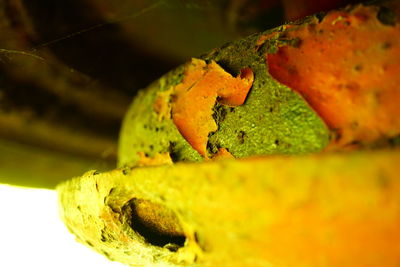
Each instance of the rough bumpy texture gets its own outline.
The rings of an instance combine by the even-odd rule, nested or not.
[[[278,154],[300,154],[317,152],[325,150],[344,150],[358,148],[385,146],[400,135],[399,112],[400,93],[398,89],[400,64],[400,27],[398,22],[399,5],[394,1],[381,6],[366,6],[360,5],[318,16],[310,17],[300,22],[287,25],[228,44],[186,64],[165,76],[145,90],[136,98],[124,120],[119,142],[119,165],[138,165],[162,154],[165,159],[162,163],[181,161],[199,161],[219,156],[221,152],[239,158],[255,155]],[[225,100],[228,94],[245,97],[245,101],[230,102]],[[161,163],[157,159],[154,164]]]
[[[177,84],[181,81],[183,73],[183,66],[171,72],[154,83],[145,91],[141,91],[134,100],[125,117],[120,134],[118,154],[118,160],[120,166],[127,164],[136,164],[140,161],[142,153],[147,157],[153,158],[159,153],[169,153],[174,160],[178,161],[193,160],[191,161],[201,160],[201,156],[189,145],[179,132],[171,119],[165,118],[155,112],[154,108],[156,99],[162,95],[173,86]]]
[[[302,95],[324,120],[332,131],[336,133],[331,147],[360,146],[395,137],[400,134],[400,110],[399,106],[400,96],[400,25],[397,21],[395,10],[383,7],[368,7],[360,5],[353,9],[330,12],[320,21],[316,18],[311,19],[308,24],[293,27],[282,33],[277,33],[274,38],[297,40],[298,46],[280,45],[276,53],[267,55],[269,71],[273,77]]]
[[[58,186],[62,219],[78,239],[109,258],[133,266],[297,266],[301,267],[322,266],[400,266],[400,185],[398,163],[400,159],[399,140],[399,110],[400,96],[398,88],[400,61],[399,24],[396,17],[400,14],[400,1],[390,1],[385,7],[357,6],[310,18],[228,44],[186,64],[169,73],[141,92],[134,101],[124,120],[120,138],[119,165],[124,168],[101,174],[93,171]],[[346,150],[353,147],[365,149],[357,152]],[[225,160],[197,162],[215,158]]]
[[[257,41],[261,35],[253,35],[248,38],[229,44],[202,57],[205,62],[215,61],[218,66],[234,76],[239,75],[243,69],[250,69],[254,75],[254,80],[244,104],[236,106],[222,104],[215,99],[213,108],[198,105],[198,101],[194,99],[192,105],[198,107],[198,112],[205,108],[205,112],[212,113],[215,122],[218,130],[210,132],[206,145],[208,149],[205,157],[213,157],[222,148],[227,150],[235,157],[239,158],[252,155],[271,154],[300,154],[320,151],[329,143],[329,132],[324,123],[318,116],[297,93],[275,81],[268,73],[263,52],[257,50]],[[173,161],[200,161],[204,158],[180,134],[171,115],[171,108],[167,105],[173,105],[176,94],[175,90],[182,82],[183,77],[191,76],[194,70],[190,68],[191,64],[189,63],[163,77],[141,93],[134,101],[124,120],[120,135],[119,150],[119,165],[137,165],[141,158],[139,154],[143,152],[146,156],[151,158],[160,153],[169,153]],[[227,79],[225,74],[220,80]],[[204,124],[202,120],[198,124]]]
[[[89,172],[80,178],[76,178],[62,184],[58,188],[60,194],[61,214],[64,221],[79,240],[111,259],[133,266],[268,266],[272,267],[285,266],[335,266],[350,267],[379,266],[392,267],[400,265],[400,183],[397,166],[400,161],[400,150],[394,151],[362,152],[305,156],[274,156],[261,158],[212,161],[204,163],[178,163],[172,166],[164,166],[115,170],[107,173]]]

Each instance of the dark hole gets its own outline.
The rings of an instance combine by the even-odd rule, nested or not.
[[[234,77],[235,77],[240,73],[240,69],[236,69],[232,68],[231,64],[227,61],[221,60],[216,62],[218,63],[217,64],[225,70],[223,71],[225,71]]]
[[[181,153],[179,151],[176,147],[177,146],[176,142],[170,142],[169,145],[169,150],[170,156],[172,160],[174,163],[180,161],[182,157],[181,158]]]
[[[135,232],[143,237],[145,241],[155,246],[163,247],[165,246],[172,251],[176,251],[180,247],[184,246],[186,238],[176,216],[172,211],[167,209],[163,206],[146,200],[132,199],[123,208],[128,223]]]

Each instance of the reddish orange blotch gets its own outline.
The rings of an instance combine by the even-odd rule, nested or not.
[[[367,144],[385,138],[393,137],[400,134],[400,92],[399,88],[400,80],[400,22],[394,26],[382,24],[377,18],[377,7],[360,5],[349,12],[337,11],[329,13],[320,24],[316,19],[311,23],[292,28],[285,32],[285,38],[297,38],[301,39],[299,47],[286,46],[280,47],[276,54],[267,54],[267,61],[270,74],[277,80],[301,94],[332,130],[338,133],[337,138],[333,140],[330,148],[346,147],[350,144],[359,143]]]
[[[182,135],[197,152],[207,159],[207,148],[208,136],[210,132],[216,131],[218,127],[212,117],[213,109],[218,97],[218,101],[222,104],[231,106],[235,106],[243,104],[252,85],[254,78],[253,71],[249,68],[244,68],[236,78],[229,74],[214,61],[208,64],[203,60],[197,59],[193,59],[186,66],[183,81],[174,88],[174,97],[172,103],[172,115],[173,121]]]

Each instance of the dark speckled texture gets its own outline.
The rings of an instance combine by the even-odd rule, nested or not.
[[[267,40],[261,48],[257,47],[257,39],[268,31],[226,45],[200,57],[208,62],[214,60],[228,72],[235,76],[244,68],[249,67],[253,70],[255,77],[253,85],[244,104],[237,107],[231,107],[215,104],[213,116],[218,125],[218,131],[209,134],[208,149],[211,157],[220,148],[225,148],[234,156],[238,158],[254,155],[273,154],[301,154],[321,151],[329,143],[329,131],[324,123],[301,96],[287,87],[278,83],[268,73],[265,61],[265,53],[274,51],[276,43]],[[193,149],[179,133],[171,119],[160,120],[154,109],[154,103],[157,97],[157,92],[168,90],[180,83],[184,74],[184,67],[179,67],[161,78],[139,94],[134,100],[124,120],[120,136],[119,151],[119,165],[136,165],[139,159],[138,153],[142,152],[150,158],[159,153],[169,152],[173,161],[201,161],[202,157]]]

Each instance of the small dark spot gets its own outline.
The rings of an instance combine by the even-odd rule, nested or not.
[[[99,189],[97,181],[95,184],[96,190],[97,191],[99,192]]]
[[[354,129],[358,128],[359,126],[359,122],[355,121],[354,120],[351,124],[351,128]]]
[[[271,113],[275,110],[271,107],[269,109],[270,114]]]
[[[130,169],[129,168],[126,168],[122,169],[123,176],[124,175],[128,175],[130,173]]]
[[[82,206],[78,205],[77,208],[80,212],[81,211],[81,207]]]
[[[149,153],[145,152],[147,153],[144,153],[145,157],[150,157]]]
[[[245,139],[247,136],[245,132],[246,131],[239,131],[238,135],[237,136],[238,139],[240,144],[243,144],[245,141]]]
[[[341,21],[344,26],[350,26],[351,25],[350,21],[346,20],[345,21]]]
[[[276,146],[277,144],[277,147],[280,143],[280,142],[277,138],[274,142]]]
[[[152,145],[149,146],[150,150],[154,150],[154,146]]]
[[[345,146],[350,147],[357,147],[361,145],[361,141],[359,140],[354,140],[350,142],[345,145]]]
[[[179,246],[176,244],[169,243],[165,245],[164,248],[165,248],[172,252],[177,252],[180,247],[181,246]]]
[[[382,24],[387,25],[394,26],[396,23],[396,16],[395,12],[388,8],[383,6],[381,6],[377,14],[377,18]]]
[[[103,255],[104,255],[108,258],[110,259],[110,257],[109,253],[103,250],[101,251]]]
[[[107,233],[105,226],[101,231],[101,242],[114,241],[115,239],[112,235]]]
[[[400,134],[399,136],[395,136],[395,137],[389,139],[389,145],[393,147],[395,147],[400,146]]]
[[[354,66],[354,70],[357,71],[361,71],[363,68],[364,67],[360,64],[358,64]]]
[[[346,84],[345,87],[347,89],[353,91],[358,91],[360,89],[360,85],[356,82],[350,82]]]
[[[148,127],[145,123],[143,126],[144,129],[147,129]]]
[[[336,141],[336,142],[340,140],[342,137],[342,133],[340,129],[332,129],[331,132],[330,139]]]
[[[94,247],[93,243],[89,242],[91,241],[86,240],[86,244],[90,246],[90,247]]]
[[[169,142],[169,152],[172,162],[177,162],[181,160],[181,154],[177,148],[175,147],[177,146],[176,142]]]
[[[326,13],[325,12],[321,12],[316,14],[315,15],[316,19],[317,18],[319,23],[321,23],[326,15]]]
[[[156,127],[155,130],[157,133],[159,131],[159,127]]]
[[[194,232],[194,237],[195,241],[198,245],[203,251],[207,251],[208,250],[206,245],[204,239],[201,238],[197,232]]]
[[[100,174],[100,172],[96,170],[94,171],[93,172],[93,176]]]
[[[114,192],[115,188],[113,188],[115,187],[111,188],[108,195],[110,195]]]
[[[233,113],[235,112],[235,108],[234,107],[230,107],[229,110],[232,114]]]
[[[294,66],[288,66],[287,69],[288,73],[292,76],[296,76],[298,75],[298,71],[296,67]]]
[[[296,38],[292,40],[290,44],[292,47],[299,48],[301,46],[302,42],[302,40],[300,38]]]
[[[388,42],[384,42],[381,47],[383,50],[387,50],[391,48],[392,46],[392,44]]]
[[[195,242],[198,244],[199,242],[199,236],[197,232],[194,233]]]

